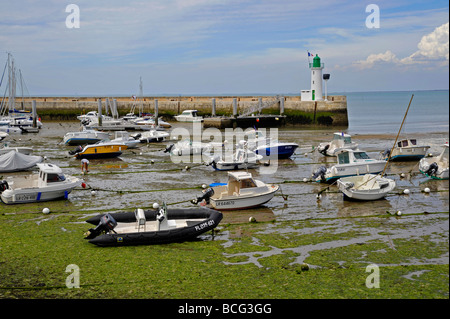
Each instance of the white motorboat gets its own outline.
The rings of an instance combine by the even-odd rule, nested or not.
[[[0,131],[0,141],[7,137],[8,135],[9,137],[9,134],[5,132]]]
[[[351,135],[341,132],[335,132],[333,135],[333,141],[329,142],[320,143],[317,148],[320,153],[326,156],[336,156],[337,151],[344,149],[351,149],[355,150],[359,145],[351,140]]]
[[[285,159],[291,157],[299,146],[297,143],[288,143],[284,142],[282,143],[276,140],[266,137],[262,131],[258,130],[251,131],[246,133],[245,135],[248,148],[256,153],[260,155],[264,158],[268,158],[273,157],[275,153],[278,159]]]
[[[179,115],[175,116],[175,119],[180,122],[203,122],[203,117],[199,116],[198,115],[198,111],[196,110],[185,110]]]
[[[137,125],[146,125],[155,126],[156,124],[156,122],[154,118],[152,117],[139,117],[131,121]],[[160,118],[158,118],[158,126],[164,128],[169,128],[173,127],[169,123],[165,121]]]
[[[419,171],[425,175],[433,179],[445,180],[449,179],[449,143],[443,145],[443,149],[441,153],[437,156],[430,157],[426,157],[422,158],[419,162]]]
[[[76,187],[81,186],[82,180],[72,176],[64,175],[59,167],[53,164],[43,163],[38,163],[39,172],[31,175],[10,177],[0,182],[0,186],[1,200],[6,204],[13,204],[46,201],[62,198],[68,198],[68,194]]]
[[[137,148],[137,147],[140,143],[140,141],[135,139],[136,138],[131,137],[127,131],[119,131],[115,132],[115,138],[112,140],[110,141],[113,142],[122,143],[126,145],[128,149],[130,149]]]
[[[228,172],[228,181],[226,185],[221,185],[212,187],[206,190],[202,196],[196,199],[192,200],[194,204],[205,202],[210,204],[214,209],[221,210],[227,210],[242,209],[260,206],[270,201],[279,189],[279,185],[270,184],[266,184],[259,180],[255,180],[250,173],[244,172]]]
[[[167,132],[160,131],[153,129],[139,133],[131,136],[142,143],[160,142],[166,140],[164,139],[168,137],[171,135]]]
[[[329,168],[322,166],[315,172],[313,174],[312,179],[318,181],[328,182],[338,178],[357,175],[370,174],[376,174],[382,172],[386,164],[386,160],[381,160],[371,159],[365,151],[359,150],[344,149],[337,152],[338,163]]]
[[[29,155],[33,152],[33,148],[31,147],[12,147],[7,144],[4,146],[0,147],[0,155],[2,155],[11,152],[9,151],[14,151],[27,155]]]
[[[3,125],[0,123],[0,136],[1,136],[3,131],[3,133],[14,134],[20,134],[24,131],[19,127],[11,127],[9,124]],[[0,139],[1,141],[1,137]]]
[[[69,145],[76,145],[93,144],[98,142],[102,140],[109,139],[109,133],[87,128],[83,126],[82,131],[74,132],[70,132],[66,133],[63,139],[64,144]]]
[[[166,147],[165,153],[170,153],[170,155],[178,156],[189,155],[196,155],[205,154],[209,157],[212,149],[213,148],[222,148],[224,145],[224,143],[220,143],[214,142],[206,143],[197,141],[193,141],[190,139],[186,139],[173,144],[171,144]]]
[[[211,162],[207,164],[212,166],[216,170],[222,171],[223,170],[229,170],[248,169],[258,167],[260,163],[259,162],[263,159],[263,155],[259,155],[245,147],[240,147],[230,156],[225,155],[222,159],[217,156],[211,158]]]
[[[0,156],[0,172],[12,172],[23,171],[29,169],[33,167],[38,163],[42,162],[43,158],[40,156],[26,155],[21,153],[14,150],[13,150]]]
[[[426,155],[428,150],[431,146],[423,145],[418,145],[416,139],[403,139],[398,142],[396,146],[392,150],[391,154],[391,149],[387,149],[382,153],[382,157],[386,160],[388,159],[390,154],[390,161],[415,160],[420,160]]]
[[[384,198],[389,192],[393,191],[396,185],[395,181],[391,179],[383,177],[379,175],[371,174],[364,174],[364,175],[345,177],[341,178],[337,180],[337,184],[339,189],[347,198],[359,200],[366,201],[376,200]]]

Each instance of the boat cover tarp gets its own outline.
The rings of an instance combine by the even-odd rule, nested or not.
[[[15,151],[11,151],[3,155],[0,155],[0,172],[12,172],[25,170],[30,168],[43,161],[43,157],[39,156],[26,155]]]

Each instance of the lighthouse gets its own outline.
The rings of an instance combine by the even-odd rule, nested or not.
[[[309,67],[311,71],[311,90],[301,90],[301,101],[319,101],[323,100],[322,87],[322,71],[325,65],[321,61],[320,57],[316,54],[316,55],[313,59],[313,63],[309,63]]]

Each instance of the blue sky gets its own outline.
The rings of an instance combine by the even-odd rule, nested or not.
[[[329,92],[342,92],[392,90],[449,89],[449,38],[448,34],[449,8],[447,1],[420,1],[408,0],[378,1],[222,0],[94,0],[46,1],[18,0],[14,1],[0,0],[0,51],[6,62],[6,52],[11,52],[25,79],[30,95],[131,95],[139,92],[139,77],[143,78],[144,95],[185,94],[294,94],[310,87],[307,51],[320,56],[325,64],[324,72],[332,74],[327,88]],[[65,8],[72,3],[80,8],[80,28],[67,29]],[[366,27],[366,7],[373,2],[380,10],[380,28]]]

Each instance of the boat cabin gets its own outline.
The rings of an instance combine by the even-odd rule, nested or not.
[[[179,115],[183,116],[188,117],[198,117],[198,111],[196,110],[185,110]]]
[[[333,141],[337,141],[341,140],[345,143],[343,144],[350,144],[352,143],[351,139],[351,135],[344,133],[337,132],[333,134]]]
[[[46,186],[51,183],[53,183],[64,182],[66,179],[62,171],[58,166],[50,164],[44,163],[38,163],[37,166],[39,167],[40,173],[39,171],[38,187],[42,187]]]
[[[338,159],[338,164],[348,164],[361,161],[370,160],[370,158],[367,154],[366,152],[358,150],[354,151],[345,149],[340,151],[337,155]]]
[[[227,186],[228,190],[228,194],[229,196],[242,194],[242,191],[246,191],[250,190],[250,191],[258,187],[257,183],[253,178],[251,174],[246,172],[228,172],[228,182]]]

